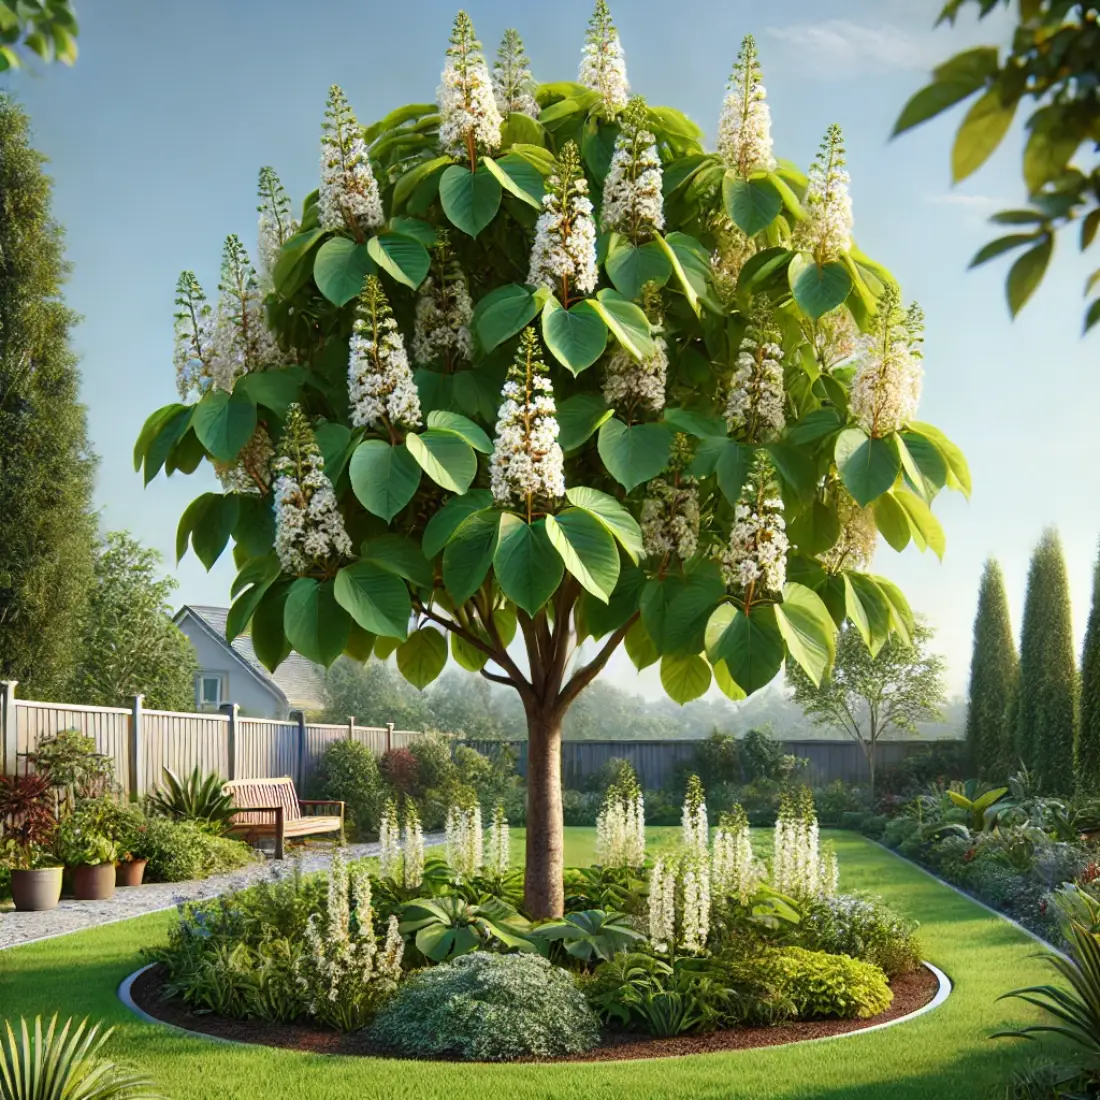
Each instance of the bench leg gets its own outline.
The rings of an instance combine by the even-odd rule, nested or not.
[[[279,861],[285,860],[284,829],[284,817],[282,809],[280,808],[276,810],[276,820],[275,853],[274,858]]]

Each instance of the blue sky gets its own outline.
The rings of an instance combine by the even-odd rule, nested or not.
[[[1100,467],[1098,336],[1079,338],[1085,266],[1072,241],[1061,241],[1045,284],[1019,320],[1010,324],[1003,298],[1003,266],[965,272],[970,255],[994,233],[983,221],[995,209],[1021,201],[1019,128],[977,177],[952,190],[947,159],[957,115],[893,142],[886,140],[897,113],[933,64],[967,45],[1003,37],[1003,21],[931,30],[940,0],[750,3],[745,0],[618,0],[613,6],[635,91],[684,110],[713,136],[728,73],[743,34],[757,35],[769,95],[777,153],[807,166],[828,123],[841,122],[847,137],[857,240],[864,250],[889,266],[928,313],[923,418],[941,427],[967,451],[974,477],[973,501],[947,495],[936,507],[949,537],[946,559],[881,547],[875,568],[898,581],[937,628],[953,692],[965,686],[977,582],[985,556],[996,554],[1005,568],[1018,629],[1028,556],[1044,525],[1060,527],[1070,568],[1078,639],[1084,629],[1100,520],[1094,472]],[[75,336],[94,445],[101,459],[96,496],[106,528],[128,528],[172,561],[176,520],[192,497],[217,485],[207,475],[161,477],[145,490],[131,466],[131,447],[146,414],[175,397],[171,359],[173,287],[180,269],[192,267],[213,291],[223,236],[232,231],[254,241],[256,171],[274,165],[297,203],[316,183],[319,127],[328,86],[341,83],[363,123],[405,102],[432,100],[454,9],[436,0],[386,4],[349,0],[115,1],[81,4],[81,55],[76,67],[0,78],[21,95],[55,179],[55,206],[75,269],[67,297],[85,319]],[[519,25],[539,80],[573,79],[591,0],[540,5],[466,0],[480,37],[492,50],[505,26]],[[232,576],[228,557],[209,574],[190,556],[177,568],[180,601],[226,603]],[[651,693],[660,688],[635,674],[624,656],[612,669],[616,682]]]

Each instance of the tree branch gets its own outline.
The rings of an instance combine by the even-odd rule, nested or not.
[[[622,642],[631,626],[638,617],[639,612],[635,612],[619,629],[615,631],[589,664],[574,674],[559,695],[561,703],[566,707],[601,672],[614,652]]]
[[[479,672],[482,677],[490,681],[512,687],[518,687],[510,678],[489,672],[482,668]]]
[[[475,634],[465,629],[452,620],[439,615],[417,599],[414,606],[418,612],[448,631],[457,635],[469,644],[486,655],[510,674],[510,679],[501,678],[501,682],[514,687],[522,693],[531,688],[531,684],[527,681],[506,652],[499,653]]]

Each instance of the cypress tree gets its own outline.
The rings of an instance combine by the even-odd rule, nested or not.
[[[971,771],[985,779],[1002,781],[1017,765],[1012,708],[1019,675],[1019,662],[1012,630],[1002,571],[998,563],[992,558],[985,563],[980,583],[974,629],[966,734]]]
[[[64,305],[61,289],[69,269],[63,255],[62,231],[51,217],[51,182],[42,169],[44,158],[30,146],[29,121],[24,111],[7,95],[0,95],[0,678],[20,680],[23,697],[64,697],[73,673],[80,637],[80,620],[91,585],[96,531],[91,506],[94,466],[87,438],[85,410],[78,400],[79,374],[69,341],[77,316]]]
[[[1030,566],[1020,645],[1019,752],[1044,792],[1066,795],[1075,787],[1073,771],[1078,688],[1067,573],[1059,537],[1053,529],[1046,530],[1035,549]]]
[[[1081,665],[1081,686],[1080,719],[1076,748],[1077,782],[1080,790],[1090,793],[1100,792],[1100,555],[1098,557],[1094,573],[1092,602],[1083,649]]]

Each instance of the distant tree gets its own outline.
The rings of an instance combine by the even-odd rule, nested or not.
[[[1043,791],[1065,795],[1075,788],[1073,773],[1078,688],[1068,578],[1060,540],[1054,529],[1046,530],[1035,549],[1029,571],[1020,646],[1020,688],[1018,704],[1018,752]]]
[[[973,632],[973,644],[966,729],[967,746],[971,773],[986,779],[1002,779],[1017,761],[1015,749],[1014,707],[1019,676],[1019,660],[1012,631],[1003,575],[999,564],[992,558],[986,562],[979,586],[978,603]]]
[[[24,54],[32,53],[44,61],[56,60],[71,66],[77,58],[77,43],[78,25],[69,0],[0,0],[0,72],[22,67]]]
[[[21,681],[20,693],[29,698],[59,698],[71,682],[80,641],[79,624],[91,585],[96,532],[91,507],[94,465],[87,438],[85,408],[78,402],[79,374],[68,337],[77,317],[62,300],[62,287],[69,270],[63,256],[62,230],[51,218],[51,182],[41,169],[45,158],[31,147],[27,114],[9,97],[0,93],[0,678]],[[0,41],[4,22],[0,11]]]
[[[422,730],[432,726],[431,714],[424,694],[407,684],[391,666],[381,660],[371,660],[365,664],[343,657],[326,672],[323,691],[325,706],[323,716],[326,721],[343,722],[353,715],[360,724],[380,726],[392,722],[399,728]]]
[[[845,731],[860,744],[869,764],[871,790],[874,794],[878,742],[890,731],[915,733],[917,723],[937,720],[946,699],[943,680],[944,658],[927,651],[933,632],[926,624],[916,619],[910,633],[910,643],[892,634],[874,656],[856,629],[849,626],[839,632],[835,663],[819,687],[795,664],[788,664],[787,673],[796,701],[817,724]]]
[[[1100,555],[1098,557],[1094,573],[1092,604],[1086,632],[1081,664],[1080,723],[1078,729],[1075,755],[1077,784],[1080,789],[1091,793],[1100,790]]]
[[[157,552],[142,545],[127,532],[108,533],[99,546],[95,564],[95,575],[80,638],[81,655],[70,693],[72,700],[97,705],[117,706],[138,693],[145,695],[145,705],[153,709],[193,711],[198,662],[192,643],[172,621],[171,595],[177,586],[175,580],[162,574],[162,559]]]
[[[493,685],[478,675],[452,670],[446,673],[429,688],[425,694],[434,727],[444,732],[457,733],[472,739],[500,739],[504,734],[504,723],[498,701],[494,698]],[[521,713],[518,724],[512,731],[519,736],[524,732]]]

